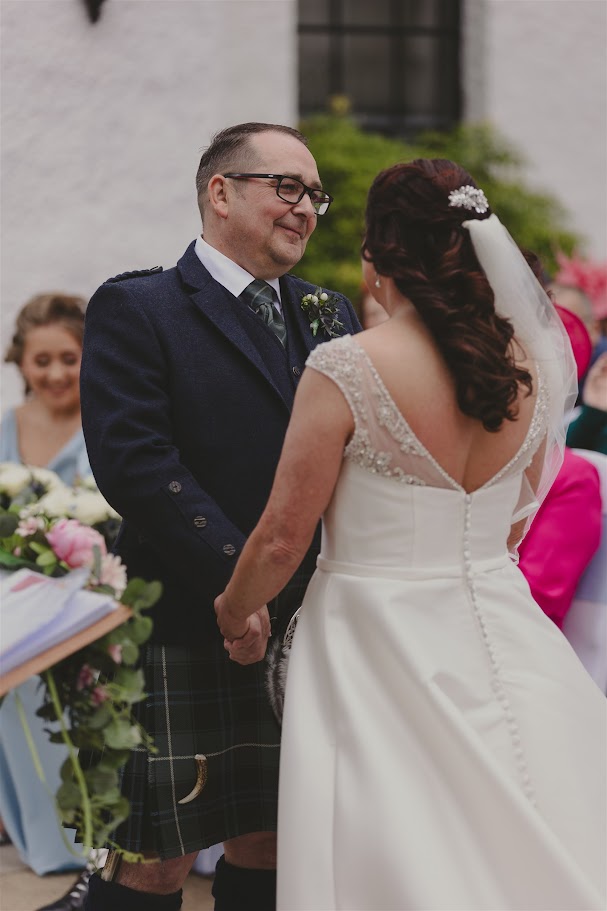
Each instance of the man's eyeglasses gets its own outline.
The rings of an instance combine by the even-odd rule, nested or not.
[[[308,194],[316,215],[324,215],[327,211],[334,198],[323,190],[308,187],[299,180],[286,175],[251,173],[228,173],[223,175],[225,178],[239,179],[262,178],[277,181],[275,188],[278,197],[287,203],[294,204],[300,202],[304,195]]]

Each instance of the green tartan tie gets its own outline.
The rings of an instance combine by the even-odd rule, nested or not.
[[[274,291],[268,283],[262,280],[254,280],[242,293],[240,297],[253,311],[259,315],[266,324],[273,332],[284,347],[286,343],[287,334],[284,319],[274,304]]]

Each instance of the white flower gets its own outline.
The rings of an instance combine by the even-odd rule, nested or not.
[[[74,504],[74,493],[72,489],[64,485],[57,487],[42,496],[36,505],[36,512],[43,513],[52,518],[59,518],[68,516],[72,517],[72,511]]]
[[[20,493],[31,482],[31,472],[24,466],[16,463],[8,462],[0,463],[0,492],[7,494],[11,498]]]
[[[34,481],[43,485],[48,492],[59,488],[66,487],[64,483],[56,473],[48,469],[35,466],[27,466],[27,468],[34,480]]]
[[[126,568],[122,563],[119,556],[111,554],[106,554],[101,558],[100,583],[108,585],[114,589],[116,599],[119,600],[125,590],[127,583],[127,573]]]
[[[88,490],[83,488],[73,490],[73,495],[70,516],[87,525],[94,525],[110,518],[118,518],[118,514],[112,508],[103,497],[99,491]]]
[[[74,486],[80,488],[97,492],[98,490],[94,477],[92,475],[88,475],[82,478],[78,478]]]
[[[328,294],[325,292],[324,292],[320,294],[320,298],[319,298],[321,302],[326,302],[328,299]]]

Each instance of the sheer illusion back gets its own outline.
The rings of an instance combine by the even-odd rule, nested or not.
[[[345,336],[315,348],[306,364],[329,377],[338,385],[349,405],[355,421],[355,431],[345,451],[345,459],[366,470],[395,480],[401,483],[464,491],[463,487],[449,475],[420,441],[395,403],[370,357],[352,336]],[[523,472],[529,467],[545,433],[547,404],[544,383],[538,374],[538,391],[531,421],[524,440],[517,452],[499,471],[477,489],[488,488],[503,479]]]

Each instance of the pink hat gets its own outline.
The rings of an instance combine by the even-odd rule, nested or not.
[[[577,315],[563,307],[555,304],[555,308],[563,323],[569,337],[577,367],[578,380],[582,378],[588,369],[592,353],[592,342],[589,334],[583,322]]]

